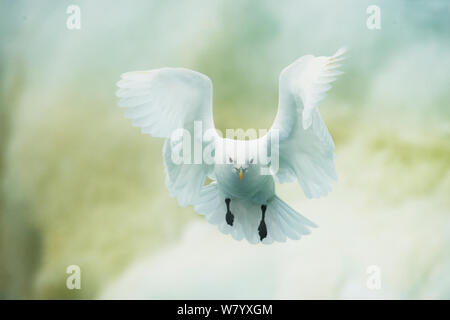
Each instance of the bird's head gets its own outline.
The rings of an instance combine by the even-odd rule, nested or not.
[[[229,157],[228,160],[229,164],[232,164],[231,169],[233,173],[237,175],[241,181],[243,180],[245,175],[247,175],[247,173],[251,167],[253,167],[254,162],[253,158],[246,159],[245,162],[240,163],[231,157]]]

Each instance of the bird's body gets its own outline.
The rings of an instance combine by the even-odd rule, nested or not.
[[[252,202],[260,205],[265,204],[275,195],[274,186],[274,181],[272,175],[262,175],[260,162],[254,161],[250,161],[257,158],[257,154],[252,154],[246,157],[242,160],[242,164],[235,158],[234,154],[246,154],[245,150],[251,150],[253,145],[257,140],[248,141],[225,139],[217,144],[224,143],[228,146],[224,164],[214,164],[213,177],[217,182],[218,188],[226,197],[241,199],[247,199]],[[242,179],[240,177],[240,168],[242,168],[244,173]]]
[[[125,116],[134,119],[133,124],[142,128],[143,133],[166,138],[163,155],[166,172],[166,185],[170,193],[177,198],[182,206],[191,205],[210,222],[219,226],[220,230],[239,240],[245,238],[251,243],[283,241],[287,238],[296,239],[311,232],[307,229],[316,225],[290,207],[275,194],[275,182],[289,182],[297,179],[308,198],[324,196],[331,190],[331,185],[337,178],[334,162],[334,143],[321,117],[317,107],[340,72],[336,70],[345,50],[340,49],[333,57],[305,56],[297,60],[282,71],[280,78],[278,112],[271,130],[261,137],[248,140],[225,138],[216,133],[212,116],[212,84],[209,78],[192,70],[171,68],[125,73],[117,84],[120,88],[117,94],[121,99],[118,105],[127,108]],[[210,133],[206,136],[196,136],[198,123]],[[191,153],[208,161],[191,161]],[[173,135],[181,127],[183,135]],[[205,186],[206,176],[213,181]]]

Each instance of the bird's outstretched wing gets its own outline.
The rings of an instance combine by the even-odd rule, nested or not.
[[[133,120],[133,125],[140,127],[143,133],[150,134],[156,137],[166,138],[163,154],[166,171],[166,185],[171,195],[176,197],[181,205],[185,206],[193,203],[194,199],[198,196],[206,178],[212,168],[212,165],[194,163],[194,143],[200,143],[203,149],[208,144],[214,144],[214,138],[208,141],[204,141],[201,132],[199,136],[194,133],[194,122],[197,121],[201,124],[203,132],[214,127],[212,111],[212,82],[207,76],[191,70],[179,68],[163,68],[154,70],[130,72],[123,74],[117,85],[120,89],[115,93],[120,99],[118,104],[126,109],[125,116]],[[191,150],[190,161],[179,162],[173,161],[172,152],[175,148],[183,150],[178,154],[183,159],[185,150]],[[191,135],[189,145],[183,145],[186,141],[181,136],[177,139],[170,139],[175,131],[181,128],[185,130]],[[183,146],[188,149],[182,149]]]
[[[326,95],[327,91],[331,88],[331,84],[342,72],[338,70],[341,61],[346,50],[342,47],[332,57],[315,57],[311,55],[303,56],[284,69],[280,74],[279,85],[279,100],[278,111],[273,125],[266,138],[270,136],[274,129],[278,129],[279,139],[279,169],[274,175],[280,183],[288,182],[297,178],[308,199],[327,195],[331,190],[332,183],[337,180],[337,176],[334,161],[334,143],[317,107]]]

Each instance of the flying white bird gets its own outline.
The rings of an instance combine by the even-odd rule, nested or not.
[[[331,57],[306,55],[298,59],[283,70],[279,78],[279,96],[278,111],[272,127],[264,136],[251,140],[239,140],[223,138],[215,131],[212,109],[212,82],[207,76],[191,70],[180,68],[165,68],[146,71],[129,72],[122,75],[118,84],[119,106],[126,108],[125,117],[133,119],[133,125],[141,128],[143,133],[166,139],[163,150],[166,178],[166,187],[182,206],[193,205],[195,210],[206,217],[209,222],[218,226],[220,230],[238,240],[245,238],[251,243],[269,243],[291,239],[299,239],[310,232],[309,228],[317,226],[290,207],[275,194],[275,181],[282,183],[297,179],[308,199],[327,195],[331,190],[332,183],[337,180],[334,158],[334,142],[317,108],[338,75],[343,74],[338,69],[346,49],[341,48]],[[194,143],[213,156],[213,162],[174,161],[173,152],[183,149],[183,156],[194,150],[183,138],[173,139],[173,133],[181,128],[195,139]],[[255,151],[262,147],[271,152],[276,148],[270,143],[278,138],[277,170],[273,170],[272,163],[261,163],[257,161],[259,153]],[[202,129],[214,133],[198,137],[194,122],[199,121],[202,125]],[[207,176],[213,181],[205,186]]]

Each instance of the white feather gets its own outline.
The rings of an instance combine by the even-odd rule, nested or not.
[[[182,206],[191,205],[211,223],[218,226],[219,230],[237,240],[245,239],[251,243],[271,243],[275,241],[283,242],[287,239],[298,239],[310,233],[309,228],[315,227],[314,223],[302,216],[277,197],[274,190],[274,180],[272,176],[262,175],[254,169],[256,164],[248,166],[249,160],[254,158],[255,145],[269,146],[269,138],[274,134],[274,130],[279,130],[279,170],[271,173],[280,182],[289,182],[297,178],[307,197],[320,197],[331,191],[331,185],[337,178],[334,160],[334,143],[320,115],[318,107],[338,75],[342,73],[339,69],[345,49],[341,48],[332,57],[303,56],[282,71],[279,84],[279,107],[273,126],[267,135],[257,140],[243,141],[223,139],[216,135],[206,140],[199,136],[193,143],[201,143],[203,150],[210,147],[215,153],[215,159],[243,159],[248,169],[243,183],[237,174],[233,164],[193,164],[189,163],[175,164],[172,160],[172,151],[181,147],[184,139],[168,140],[175,129],[184,128],[194,137],[194,121],[201,121],[204,132],[215,127],[212,114],[212,84],[209,78],[192,70],[167,68],[147,71],[128,72],[122,75],[118,85],[119,106],[125,108],[125,116],[133,121],[133,125],[141,128],[142,132],[166,139],[163,151],[163,156],[166,173],[166,187]],[[258,227],[262,220],[262,204],[267,206],[265,214],[267,235],[261,242]],[[234,217],[233,226],[228,224],[225,217],[227,210],[225,199],[229,199],[230,210]],[[204,187],[207,175],[216,181]]]
[[[212,83],[207,76],[194,71],[178,68],[164,68],[155,70],[130,72],[125,73],[121,76],[122,80],[117,83],[119,89],[116,94],[120,99],[118,104],[126,109],[125,116],[133,120],[133,125],[141,128],[142,132],[158,137],[169,138],[176,129],[181,128],[188,130],[194,138],[194,121],[201,121],[204,130],[214,127],[212,112]],[[170,156],[171,149],[169,145],[169,140],[166,141],[163,153],[166,172],[166,185],[171,195],[176,197],[182,207],[191,204],[198,195],[206,177],[211,172],[211,166],[203,165],[191,165],[183,164],[177,165],[172,162]]]
[[[256,204],[244,199],[233,199],[230,203],[230,209],[234,216],[234,220],[233,227],[227,224],[225,218],[226,206],[224,201],[225,197],[221,192],[216,183],[212,183],[202,188],[200,196],[194,206],[195,211],[204,216],[209,223],[217,225],[220,231],[225,234],[231,234],[232,237],[237,240],[245,239],[252,244],[256,244],[261,242],[257,231],[261,217],[261,212],[260,205]],[[315,224],[298,213],[275,195],[267,204],[266,216],[265,220],[268,233],[266,238],[262,240],[262,244],[269,244],[275,241],[284,242],[287,238],[297,240],[310,233],[309,228],[317,227]]]
[[[312,198],[323,196],[330,192],[332,183],[337,180],[337,176],[334,161],[334,143],[322,118],[318,109],[320,102],[325,98],[326,94],[331,88],[331,84],[342,72],[338,70],[340,66],[337,62],[344,60],[345,48],[341,48],[332,57],[316,57],[309,55],[301,57],[283,70],[280,76],[280,86],[278,112],[271,130],[276,129],[280,131],[280,142],[279,147],[280,159],[279,170],[275,175],[278,181],[282,183],[297,179],[302,187],[306,196]],[[271,133],[270,131],[263,139],[268,139]]]

